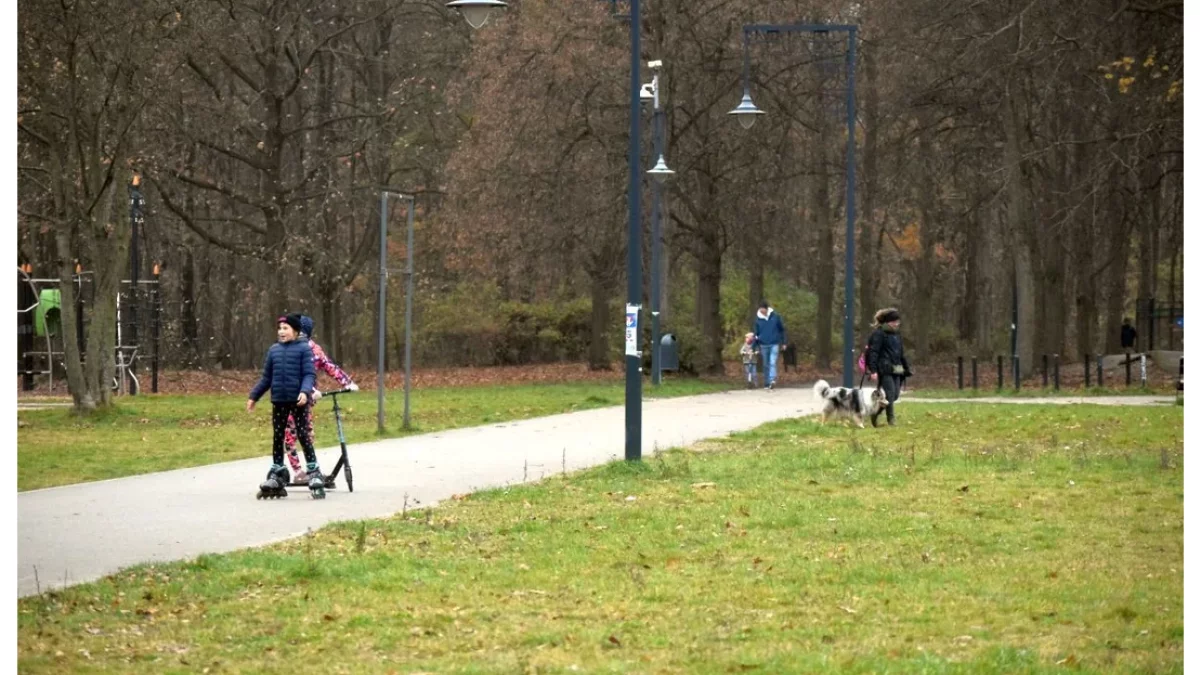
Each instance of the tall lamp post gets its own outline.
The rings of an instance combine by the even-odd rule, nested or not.
[[[641,99],[653,103],[653,130],[654,156],[658,158],[655,166],[647,172],[655,179],[652,184],[651,239],[651,284],[650,303],[652,326],[651,348],[652,358],[651,383],[656,386],[661,384],[662,375],[661,360],[661,265],[662,231],[662,191],[665,181],[675,173],[667,167],[664,157],[663,116],[660,94],[660,76],[658,71],[662,69],[662,60],[655,60],[648,64],[651,70],[655,73],[651,83],[642,88]]]
[[[129,261],[130,271],[129,275],[130,321],[129,328],[130,344],[136,348],[138,344],[139,316],[138,317],[139,297],[140,256],[139,251],[139,227],[143,219],[142,211],[143,199],[140,189],[140,175],[134,173],[129,187],[130,205],[131,241]],[[129,381],[129,395],[136,395],[138,391],[138,383],[133,374],[135,362],[132,358],[128,367]],[[121,373],[120,377],[125,377],[126,373]],[[125,344],[117,346],[123,348]]]
[[[847,134],[846,159],[847,196],[846,201],[846,242],[843,365],[843,386],[853,387],[854,348],[855,234],[855,129],[856,125],[855,96],[855,65],[857,26],[836,24],[805,24],[775,25],[754,24],[743,26],[744,59],[743,70],[743,97],[738,106],[728,113],[737,118],[743,128],[749,129],[764,111],[758,108],[751,99],[749,82],[750,38],[752,34],[809,33],[824,35],[831,33],[847,33],[846,69],[847,83],[845,94]]]
[[[642,291],[640,204],[641,199],[640,150],[640,4],[639,0],[629,0],[630,8],[630,131],[628,161],[630,171],[628,193],[629,217],[628,223],[627,264],[628,286],[626,312],[625,378],[626,384],[625,413],[625,459],[629,461],[641,461],[642,411],[641,352],[637,349],[638,321]],[[453,0],[445,6],[460,11],[471,26],[476,29],[484,24],[492,10],[506,8],[508,3],[501,0]],[[656,180],[663,180],[673,172],[668,169],[660,153],[659,165],[648,171]]]

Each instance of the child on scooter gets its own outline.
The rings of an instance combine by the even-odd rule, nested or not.
[[[299,340],[306,340],[312,351],[314,369],[323,372],[336,380],[343,388],[357,391],[358,387],[347,373],[327,357],[323,349],[312,338],[314,331],[314,322],[312,318],[304,314],[300,318],[300,327]],[[302,485],[308,483],[308,475],[302,466],[296,450],[297,429],[294,417],[289,417],[284,439],[286,453],[293,473],[292,485]],[[313,395],[308,405],[307,430],[309,438],[313,438],[313,421],[314,407],[321,397],[321,392],[314,387]]]

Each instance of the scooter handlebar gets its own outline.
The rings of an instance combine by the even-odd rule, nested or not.
[[[326,396],[342,394],[352,393],[357,390],[347,388],[342,388],[344,389],[334,390],[335,391],[322,392],[322,396]]]

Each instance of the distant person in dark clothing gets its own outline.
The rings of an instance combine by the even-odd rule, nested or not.
[[[888,401],[886,412],[887,424],[895,425],[894,403],[899,399],[902,381],[913,374],[904,353],[902,340],[899,332],[900,322],[900,312],[894,308],[880,309],[875,315],[874,322],[875,329],[868,341],[866,365],[872,381],[878,381],[879,387],[883,389]],[[873,426],[877,424],[878,412],[871,417]]]
[[[1137,331],[1131,324],[1131,320],[1125,317],[1121,330],[1121,345],[1123,350],[1127,351],[1131,351],[1135,349],[1137,338]]]

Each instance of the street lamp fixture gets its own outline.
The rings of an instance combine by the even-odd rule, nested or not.
[[[758,116],[766,113],[753,103],[748,86],[744,91],[743,98],[737,107],[729,112],[728,114],[736,116],[739,123],[743,129],[750,129],[754,124]]]
[[[673,170],[669,169],[665,161],[664,157],[660,154],[656,164],[653,168],[647,171],[659,185],[663,184],[668,179],[676,173]]]
[[[459,10],[471,28],[478,29],[485,25],[494,9],[504,9],[508,8],[508,3],[502,0],[454,0],[447,3],[445,7]]]

